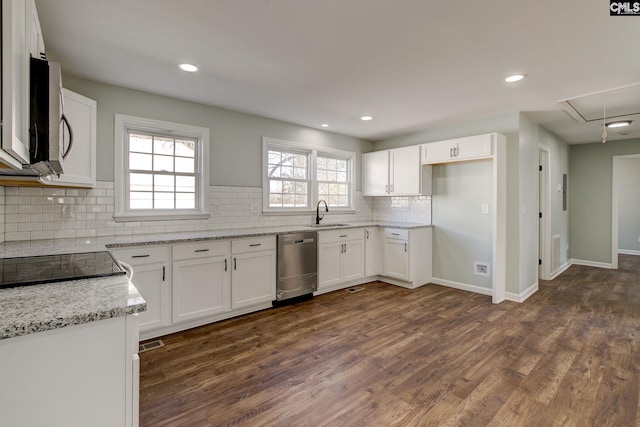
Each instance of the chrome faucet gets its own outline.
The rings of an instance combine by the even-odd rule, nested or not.
[[[320,203],[324,203],[325,209],[325,213],[329,211],[326,201],[321,199],[317,204],[316,215],[316,225],[319,225],[324,216],[324,214],[321,218],[319,212]]]

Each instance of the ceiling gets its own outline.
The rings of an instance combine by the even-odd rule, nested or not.
[[[473,120],[523,111],[571,144],[596,142],[601,138],[602,122],[578,123],[557,102],[640,83],[640,57],[633,41],[640,40],[640,17],[610,17],[605,2],[592,0],[486,0],[482,2],[415,0],[36,0],[49,58],[61,62],[64,72],[75,76],[268,117],[315,128],[328,123],[327,130],[373,141],[432,128],[443,122]],[[625,136],[611,131],[608,140],[640,138],[640,115],[635,117]],[[516,72],[529,75],[521,82],[507,85],[503,78]],[[192,74],[177,69],[178,62],[196,63],[200,70]],[[632,105],[622,106],[636,111],[640,99],[618,91]],[[362,114],[375,117],[369,122],[360,121]]]

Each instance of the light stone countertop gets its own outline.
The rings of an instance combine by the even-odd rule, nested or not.
[[[135,287],[125,275],[77,280],[4,289],[0,290],[0,340],[50,330],[147,311],[146,303]]]
[[[146,311],[146,303],[132,283],[124,276],[85,279],[13,288],[0,289],[0,340],[8,338]],[[130,236],[40,240],[16,242],[6,242],[0,245],[0,258],[6,258],[104,251],[113,248],[175,243],[284,234],[314,230],[318,231],[376,226],[408,229],[432,226],[425,224],[382,222],[352,222],[347,225],[333,226],[329,223],[322,227],[298,226],[267,227],[157,234],[134,235]]]

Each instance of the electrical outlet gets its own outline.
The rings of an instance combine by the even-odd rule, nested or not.
[[[489,205],[487,204],[482,204],[481,207],[481,213],[484,214],[488,214],[489,212]]]
[[[477,275],[485,277],[489,277],[490,275],[490,265],[489,263],[479,262],[475,261],[477,262],[474,262],[474,275]]]
[[[254,214],[258,214],[260,213],[260,209],[257,203],[251,203],[250,208],[250,213]]]

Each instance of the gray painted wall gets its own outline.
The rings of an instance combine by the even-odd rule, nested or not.
[[[640,252],[640,215],[640,171],[640,157],[635,157],[631,158],[623,158],[619,159],[617,171],[618,193],[618,249],[629,251],[633,251]]]
[[[490,287],[490,279],[472,275],[473,261],[491,261],[492,240],[491,215],[479,215],[482,194],[492,189],[492,173],[490,168],[468,173],[480,173],[477,183],[468,183],[472,186],[480,185],[479,199],[470,198],[469,201],[455,197],[446,197],[442,189],[440,196],[434,196],[432,202],[434,229],[434,277],[484,287]],[[519,113],[513,113],[490,118],[452,122],[435,126],[431,129],[380,141],[374,142],[374,150],[379,150],[493,132],[505,134],[507,138],[507,218],[507,292],[519,293],[519,217],[518,188],[519,176]],[[462,163],[460,171],[448,167],[438,170],[434,178],[440,179],[451,174],[458,182],[464,182],[464,168],[473,163]],[[471,227],[468,218],[461,214],[460,209],[467,209],[464,205],[469,205],[468,216],[482,216],[479,229]],[[469,249],[462,258],[454,256],[441,256],[454,247],[466,247],[469,244]],[[464,266],[464,271],[458,271],[459,266]],[[439,227],[439,221],[443,221],[444,227]]]
[[[432,166],[433,193],[432,198],[433,238],[433,277],[491,289],[491,278],[473,275],[474,261],[492,263],[492,214],[481,214],[481,205],[486,204],[491,208],[493,203],[492,190],[492,174],[493,166],[491,160]]]
[[[612,157],[617,155],[640,154],[640,138],[622,141],[609,141],[605,144],[597,143],[570,146],[570,173],[569,178],[570,200],[570,255],[573,259],[605,263],[611,263],[612,219]]]
[[[521,276],[521,285],[532,284],[537,280],[538,236],[538,221],[537,217],[539,201],[538,190],[538,144],[542,144],[549,149],[549,168],[550,232],[549,239],[555,235],[560,235],[560,265],[565,264],[569,259],[569,254],[565,247],[570,242],[569,217],[569,206],[566,212],[562,210],[562,192],[558,190],[562,182],[562,174],[569,174],[569,145],[563,140],[532,121],[524,112],[520,122],[520,137],[524,144],[523,150],[527,153],[521,156],[521,164],[525,164],[528,172],[521,180],[521,193],[520,198],[523,202],[523,207],[526,211],[526,225],[520,237],[529,241],[520,247],[527,259],[526,265],[521,265],[521,270],[525,269],[525,276]],[[536,274],[534,278],[534,269]]]
[[[358,154],[372,150],[373,146],[371,142],[347,136],[211,106],[176,99],[96,82],[80,79],[65,75],[63,79],[65,87],[97,101],[97,179],[104,181],[113,181],[114,137],[114,113],[123,114],[210,128],[210,185],[231,186],[262,187],[262,136],[356,152]],[[360,189],[360,161],[357,165],[356,189]]]

